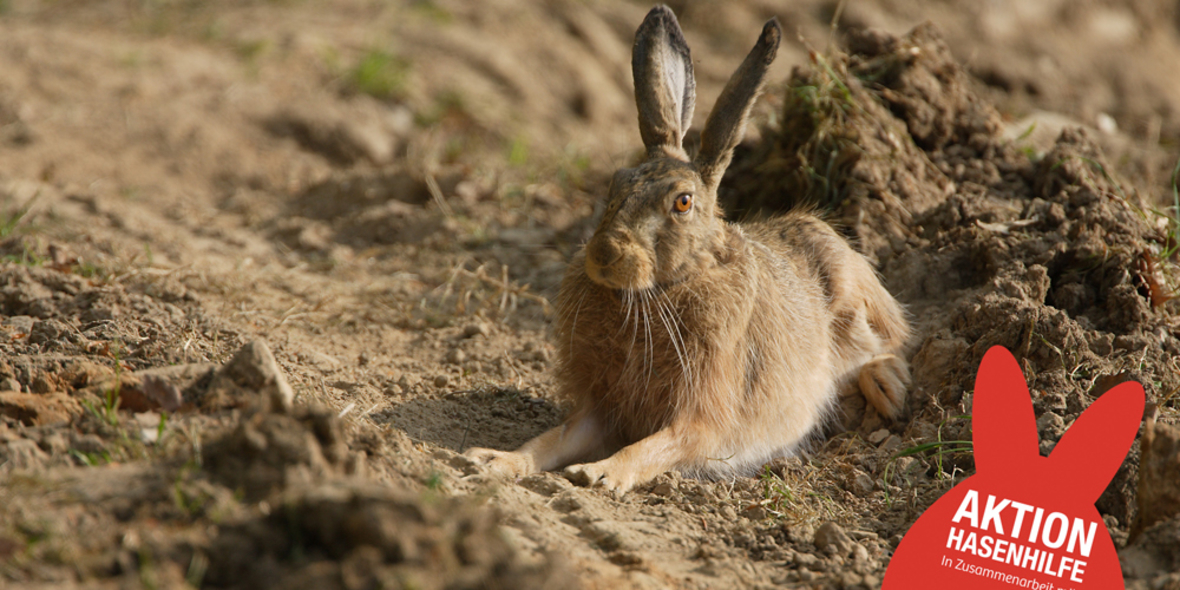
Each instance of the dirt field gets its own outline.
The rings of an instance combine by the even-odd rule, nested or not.
[[[1180,218],[1174,202],[1180,135],[1180,5],[1162,0],[909,1],[905,0],[672,2],[695,53],[699,125],[766,18],[778,16],[787,34],[752,125],[721,190],[732,218],[768,214],[802,202],[818,204],[873,262],[917,328],[908,350],[915,380],[905,421],[886,423],[852,399],[842,404],[842,424],[807,454],[771,463],[756,477],[712,482],[665,475],[618,500],[545,473],[510,483],[484,475],[459,453],[471,445],[508,449],[559,423],[568,407],[553,394],[549,307],[567,260],[592,232],[611,171],[640,155],[629,67],[632,35],[650,4],[616,0],[216,1],[0,1],[0,586],[18,588],[531,588],[535,587],[876,588],[900,537],[928,505],[972,471],[970,419],[974,371],[988,346],[1007,345],[1026,369],[1045,454],[1093,398],[1127,378],[1144,383],[1152,417],[1098,507],[1119,549],[1130,588],[1180,588],[1180,298]]]

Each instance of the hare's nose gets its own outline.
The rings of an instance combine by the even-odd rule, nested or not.
[[[609,267],[618,261],[622,256],[622,250],[618,245],[616,239],[603,235],[598,235],[593,238],[587,246],[587,256],[594,265],[601,268]]]

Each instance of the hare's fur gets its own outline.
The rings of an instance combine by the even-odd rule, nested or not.
[[[726,224],[716,203],[716,189],[781,36],[776,22],[768,23],[757,45],[726,87],[704,128],[700,153],[691,160],[680,145],[694,102],[691,61],[674,17],[665,6],[651,11],[637,34],[634,64],[641,131],[649,158],[637,168],[620,170],[612,182],[608,207],[594,237],[570,263],[557,302],[558,384],[577,405],[570,419],[512,452],[472,448],[467,456],[497,472],[517,476],[594,459],[565,469],[571,479],[623,492],[669,469],[705,476],[750,471],[771,458],[792,452],[828,417],[840,392],[858,387],[880,412],[891,419],[901,412],[910,373],[899,355],[909,331],[902,309],[882,285],[870,264],[824,221],[801,211],[758,223]]]

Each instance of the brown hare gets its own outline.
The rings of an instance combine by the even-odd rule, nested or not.
[[[910,332],[902,308],[884,288],[871,265],[825,222],[806,213],[793,213],[757,223],[735,224],[724,221],[715,194],[781,39],[778,22],[767,22],[757,43],[724,88],[702,131],[698,153],[691,159],[681,144],[694,110],[695,82],[688,48],[673,12],[664,5],[651,10],[636,33],[632,62],[640,129],[647,159],[637,167],[617,171],[610,185],[608,207],[590,242],[572,259],[557,298],[556,338],[559,388],[576,403],[571,418],[512,452],[475,448],[466,455],[492,471],[515,477],[570,465],[565,472],[572,480],[622,493],[670,469],[701,477],[749,473],[768,460],[794,451],[830,416],[839,393],[857,386],[878,411],[891,419],[900,413],[910,378],[906,362],[897,355]]]

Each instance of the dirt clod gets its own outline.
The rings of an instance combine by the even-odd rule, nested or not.
[[[222,407],[238,407],[260,403],[268,410],[278,412],[290,412],[293,406],[294,393],[266,343],[258,339],[242,347],[213,378],[200,402],[201,407],[207,409]]]
[[[814,540],[815,547],[829,556],[848,556],[853,549],[854,543],[838,524],[831,522],[824,523],[816,530]]]
[[[1138,489],[1137,493],[1138,509],[1134,525],[1131,529],[1132,540],[1157,522],[1169,519],[1180,514],[1180,429],[1160,422],[1156,416],[1149,416],[1140,441],[1140,459],[1138,469]]]

